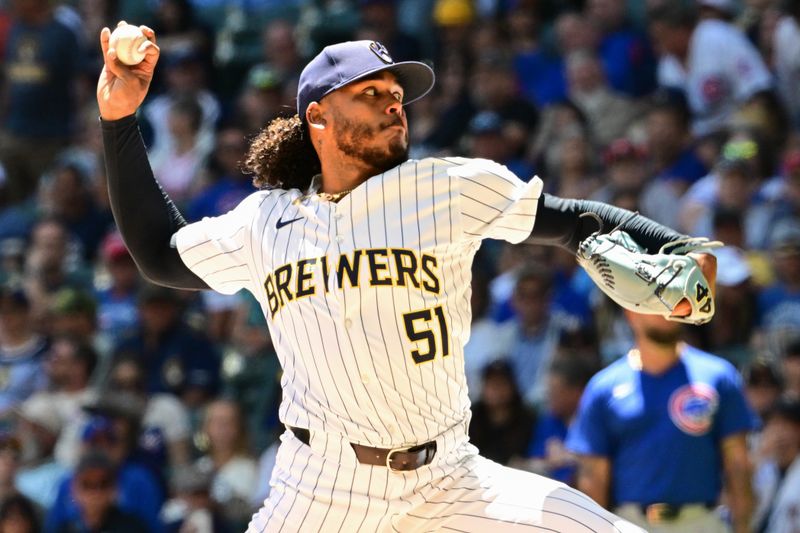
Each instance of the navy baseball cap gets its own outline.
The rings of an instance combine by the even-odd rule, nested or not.
[[[305,112],[311,102],[320,100],[328,94],[350,83],[382,71],[388,71],[393,73],[404,90],[403,106],[422,97],[430,91],[435,81],[433,70],[425,63],[414,61],[394,62],[385,46],[375,41],[363,40],[345,42],[327,46],[305,66],[300,76],[297,97],[297,111],[301,120],[305,122]]]

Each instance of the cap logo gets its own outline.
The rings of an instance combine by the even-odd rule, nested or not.
[[[384,62],[390,64],[394,62],[387,49],[384,45],[378,42],[374,41],[369,44],[370,50]]]

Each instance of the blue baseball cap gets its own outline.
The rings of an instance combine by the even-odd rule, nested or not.
[[[305,122],[305,112],[312,101],[319,101],[328,94],[350,83],[382,71],[388,71],[393,73],[404,90],[403,104],[406,105],[422,97],[430,91],[435,81],[433,70],[425,63],[414,61],[394,62],[385,46],[375,41],[364,40],[345,42],[327,46],[305,66],[300,76],[297,97],[297,111],[301,120]]]

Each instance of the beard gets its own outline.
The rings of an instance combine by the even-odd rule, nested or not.
[[[676,327],[666,329],[650,327],[644,328],[643,333],[646,338],[655,343],[664,346],[670,346],[676,344],[681,338],[682,331],[681,327],[676,325]]]
[[[335,136],[337,148],[346,155],[363,163],[370,171],[370,175],[377,175],[397,166],[408,159],[409,149],[407,132],[402,136],[394,136],[387,144],[374,146],[374,138],[385,129],[394,125],[402,125],[400,117],[375,126],[355,122],[342,115],[337,113]]]

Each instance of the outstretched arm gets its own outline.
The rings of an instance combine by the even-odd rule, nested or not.
[[[665,245],[688,237],[648,218],[624,209],[600,202],[587,200],[565,199],[543,193],[539,199],[536,215],[537,219],[528,242],[532,244],[558,245],[575,253],[580,242],[599,230],[606,234],[619,226],[650,254],[656,254]],[[714,255],[706,253],[691,253],[690,256],[696,261],[709,284],[713,296],[715,291],[716,271],[716,259]],[[692,311],[690,303],[685,299],[677,304],[671,315],[675,317],[689,316]]]
[[[608,232],[624,223],[623,229],[640,245],[650,253],[657,253],[662,245],[687,237],[648,218],[618,207],[595,201],[562,198],[544,193],[540,196],[536,214],[537,219],[528,242],[532,244],[557,245],[576,252],[581,241],[596,231]],[[602,228],[599,227],[598,220],[592,216],[586,216],[587,212],[596,215],[602,222]]]
[[[100,111],[110,202],[115,221],[132,256],[143,275],[155,283],[183,289],[206,289],[208,285],[187,268],[171,243],[172,238],[176,231],[186,223],[176,207],[154,178],[134,114],[146,95],[159,54],[153,31],[143,26],[141,28],[149,40],[145,45],[145,60],[136,66],[126,66],[117,59],[115,50],[109,47],[110,30],[105,27],[101,33],[101,45],[105,64],[98,81],[97,98]]]

